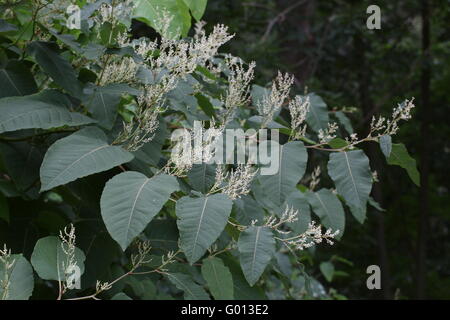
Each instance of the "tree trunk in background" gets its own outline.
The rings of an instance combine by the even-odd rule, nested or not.
[[[430,9],[428,0],[421,0],[422,32],[422,58],[420,116],[421,120],[421,151],[420,172],[421,176],[420,180],[421,184],[420,191],[420,210],[419,217],[418,234],[416,275],[417,287],[416,295],[418,299],[424,299],[426,296],[426,249],[429,214],[429,169],[430,165],[429,134],[429,126],[431,117],[430,100],[430,79],[431,75],[430,64],[430,28],[429,13]]]
[[[366,50],[370,50],[369,46],[358,34],[355,38],[355,47],[357,66],[359,90],[359,102],[362,108],[364,118],[368,114],[372,112],[375,106],[370,94],[371,78],[372,73],[370,64],[366,60]],[[384,218],[384,213],[379,211],[374,208],[370,208],[376,212],[377,226],[376,234],[378,247],[379,264],[381,271],[381,294],[384,299],[392,299],[391,290],[389,260],[387,252]],[[383,164],[380,160],[382,156],[376,144],[368,143],[366,150],[367,154],[370,159],[371,169],[376,171],[379,175],[379,183],[374,183],[371,196],[383,207],[383,194],[381,186],[383,168]],[[369,134],[370,120],[363,124],[362,133],[365,135]]]

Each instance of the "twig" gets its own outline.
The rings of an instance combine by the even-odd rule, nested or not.
[[[271,31],[275,25],[277,23],[284,20],[285,16],[291,11],[297,7],[305,2],[305,0],[301,0],[288,7],[281,12],[272,19],[270,20],[265,32],[260,41],[261,42],[265,42],[267,39]]]

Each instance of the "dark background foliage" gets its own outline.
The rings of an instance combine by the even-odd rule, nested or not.
[[[366,150],[377,161],[370,164],[378,171],[380,182],[374,185],[373,196],[387,211],[381,212],[369,207],[368,220],[362,227],[353,218],[342,241],[331,248],[320,250],[321,260],[337,255],[351,261],[353,266],[337,262],[336,268],[348,274],[333,279],[331,286],[349,298],[450,298],[450,269],[449,248],[450,207],[448,166],[449,160],[449,143],[450,53],[449,2],[444,0],[402,1],[376,1],[381,10],[381,30],[367,30],[366,25],[366,9],[374,1],[262,0],[210,0],[203,19],[211,26],[217,23],[225,23],[237,35],[228,45],[231,53],[257,62],[258,78],[261,84],[268,82],[278,69],[295,74],[298,93],[307,89],[321,95],[330,107],[353,107],[357,109],[352,120],[357,124],[356,132],[364,133],[372,115],[388,115],[394,104],[408,97],[415,97],[417,106],[412,121],[405,124],[398,138],[403,141],[418,162],[421,175],[421,188],[413,185],[399,167],[388,167],[376,147]],[[361,285],[367,265],[379,264],[382,271],[382,289],[371,291]]]

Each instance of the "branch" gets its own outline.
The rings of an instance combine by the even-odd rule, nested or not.
[[[291,11],[305,2],[307,1],[305,0],[301,0],[288,7],[281,12],[272,19],[270,20],[265,32],[263,36],[260,41],[261,42],[265,42],[276,23],[283,21],[286,15]]]

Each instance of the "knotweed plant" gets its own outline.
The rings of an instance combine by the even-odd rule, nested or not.
[[[259,299],[266,298],[264,291],[281,281],[291,293],[302,279],[318,273],[314,264],[303,266],[302,261],[319,259],[322,246],[344,239],[347,211],[362,223],[368,216],[367,205],[379,206],[370,196],[372,187],[377,178],[362,147],[365,142],[378,143],[388,164],[404,167],[413,179],[419,177],[413,161],[402,144],[392,142],[401,122],[410,119],[414,107],[413,100],[407,100],[394,109],[391,116],[374,118],[364,138],[334,114],[332,100],[326,101],[313,93],[302,95],[291,74],[274,70],[275,79],[266,87],[255,84],[256,64],[224,52],[223,46],[234,37],[225,25],[207,26],[200,19],[199,1],[177,1],[176,11],[167,1],[158,1],[159,7],[147,1],[113,0],[65,1],[37,0],[18,4],[1,14],[2,28],[0,40],[3,73],[12,79],[14,86],[2,85],[0,103],[1,176],[5,202],[14,201],[14,208],[31,206],[32,210],[18,214],[0,212],[2,236],[11,248],[23,248],[24,255],[14,255],[5,247],[0,252],[0,294],[1,299],[39,297],[41,291],[60,299],[174,299],[235,299],[249,292]],[[159,35],[141,36],[130,29],[133,18],[154,29]],[[79,26],[67,24],[70,4],[78,5],[81,13]],[[28,236],[18,240],[16,226]],[[279,269],[291,270],[289,277],[281,276]],[[234,152],[223,159],[223,148]],[[188,30],[192,19],[197,20],[192,32]],[[28,165],[21,166],[25,154]],[[321,220],[311,221],[312,213]],[[35,241],[34,236],[47,235]]]

